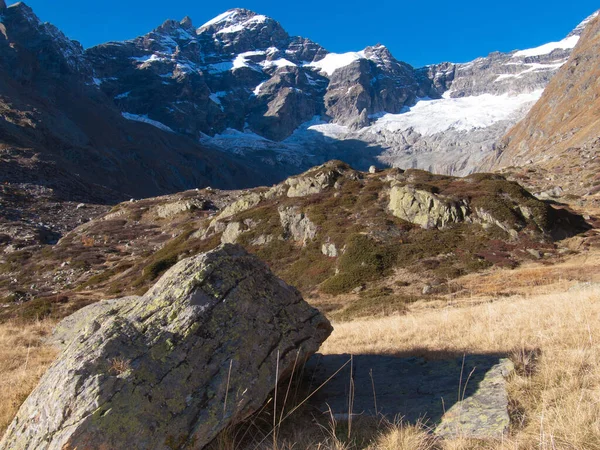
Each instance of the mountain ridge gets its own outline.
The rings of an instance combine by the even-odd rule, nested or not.
[[[552,76],[566,60],[586,21],[582,23],[563,40],[536,48],[506,53],[495,52],[465,64],[440,63],[416,69],[394,57],[384,45],[378,45],[356,52],[332,53],[309,39],[289,36],[276,20],[245,9],[231,9],[194,29],[190,20],[186,21],[188,31],[181,31],[181,22],[169,21],[143,37],[128,41],[104,44],[87,50],[103,73],[100,88],[110,96],[118,97],[117,107],[135,115],[146,115],[176,131],[200,137],[205,143],[223,151],[230,151],[225,135],[237,132],[234,152],[252,154],[259,148],[263,151],[276,151],[277,158],[305,160],[302,169],[324,160],[306,162],[306,155],[294,145],[301,130],[309,129],[311,136],[300,136],[302,144],[326,153],[321,141],[335,139],[340,149],[332,156],[356,164],[351,150],[344,149],[344,141],[361,142],[372,150],[372,159],[383,165],[421,168],[441,173],[464,174],[474,171],[508,129],[526,114]],[[489,124],[479,125],[477,111],[458,112],[459,116],[475,122],[467,131],[450,125],[442,134],[424,135],[408,124],[401,129],[369,128],[378,123],[378,116],[387,115],[402,125],[403,112],[428,99],[477,97],[485,94],[508,97],[503,103],[506,113]],[[202,72],[201,88],[192,99],[176,89],[169,95],[169,76],[179,78],[177,62]],[[151,93],[164,92],[166,96],[151,105],[146,99],[150,96],[136,79],[149,77],[152,72],[158,76]],[[117,53],[114,47],[121,47],[123,52],[135,54],[141,63],[134,68],[125,63],[113,67]],[[177,35],[178,46],[160,44],[159,34],[166,30]],[[189,65],[188,48],[192,44],[195,59]],[[115,80],[124,69],[127,74],[125,83]],[[332,125],[326,130],[310,122]],[[534,97],[512,98],[536,92]],[[432,161],[441,152],[440,162]]]

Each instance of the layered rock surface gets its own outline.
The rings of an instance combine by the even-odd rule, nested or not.
[[[295,364],[306,360],[331,333],[331,325],[319,312],[304,302],[298,292],[273,275],[264,264],[238,246],[226,245],[208,253],[180,261],[143,297],[130,297],[98,303],[77,312],[58,327],[54,339],[64,350],[23,405],[0,443],[2,449],[28,448],[49,449],[82,448],[91,449],[112,448],[153,449],[186,448],[203,448],[228,424],[243,419],[260,408],[280,378],[290,374]]]

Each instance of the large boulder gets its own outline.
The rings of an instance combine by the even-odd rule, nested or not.
[[[446,199],[427,191],[408,186],[397,185],[391,188],[389,207],[393,215],[399,218],[418,225],[425,229],[432,228],[442,228],[450,224],[464,221],[465,217],[468,213],[466,204]]]
[[[239,246],[225,245],[210,252],[180,261],[145,295],[103,302],[81,310],[58,327],[55,338],[64,348],[61,354],[23,405],[0,443],[0,449],[149,449],[204,448],[227,424],[244,419],[261,407],[274,388],[276,381],[290,374],[295,364],[300,364],[316,351],[332,330],[328,321],[316,310],[303,301],[298,291],[274,276],[263,263]]]

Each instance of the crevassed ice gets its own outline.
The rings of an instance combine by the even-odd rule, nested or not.
[[[543,89],[532,92],[515,96],[485,94],[477,96],[458,98],[444,98],[436,100],[423,100],[418,102],[407,112],[399,114],[383,114],[369,129],[374,132],[380,130],[399,131],[411,129],[422,135],[433,135],[451,129],[462,131],[468,131],[478,128],[488,127],[497,122],[508,119],[521,108],[538,100],[543,93]]]

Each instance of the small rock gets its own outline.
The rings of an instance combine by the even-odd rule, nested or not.
[[[433,288],[430,284],[426,284],[423,288],[422,290],[422,294],[424,295],[428,295],[432,293]]]
[[[295,241],[301,242],[305,245],[314,238],[317,232],[317,227],[307,216],[296,207],[281,207],[278,209],[281,225],[284,230],[284,237],[291,238]]]
[[[358,294],[364,290],[366,288],[362,285],[355,288],[351,291],[354,294]]]
[[[244,231],[241,226],[240,222],[230,222],[227,226],[221,237],[221,242],[226,245],[227,243],[231,244],[236,242],[238,238]]]
[[[369,168],[369,173],[373,174],[377,173],[377,169],[376,166],[372,165]]]
[[[338,256],[338,251],[334,243],[324,243],[322,246],[321,250],[324,255],[331,258],[334,258]]]
[[[526,251],[532,256],[537,259],[541,259],[543,256],[543,255],[539,250],[535,249],[527,249]]]
[[[77,210],[85,208],[87,206],[83,203],[81,203],[77,205],[76,208]]]

